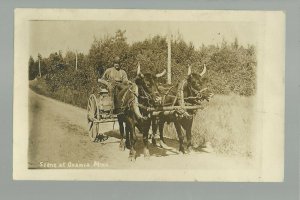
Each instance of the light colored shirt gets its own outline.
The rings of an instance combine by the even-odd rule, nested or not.
[[[125,71],[121,69],[119,70],[115,69],[115,67],[110,67],[112,68],[108,68],[104,73],[102,77],[102,79],[106,80],[110,82],[111,81],[119,81],[121,82],[128,81],[127,75]]]

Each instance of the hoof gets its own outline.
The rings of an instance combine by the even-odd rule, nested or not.
[[[181,147],[179,148],[179,152],[180,152],[184,154],[186,154],[186,152],[184,148],[185,147]]]
[[[131,150],[129,154],[129,159],[128,157],[129,161],[133,162],[136,161],[136,151],[135,150]]]
[[[125,145],[124,141],[120,141],[119,148],[120,151],[125,151]]]
[[[150,154],[149,149],[145,148],[144,151],[144,157],[145,159],[149,159],[150,158]]]
[[[153,137],[152,138],[152,145],[156,147],[157,145],[156,139]]]
[[[207,142],[202,149],[202,151],[207,152],[205,153],[210,153],[214,152],[214,150],[210,142]]]
[[[194,152],[194,151],[192,147],[193,146],[189,146],[188,148],[187,146],[187,153],[189,154]]]
[[[136,160],[135,156],[129,156],[128,159],[129,161],[133,162],[137,161]]]
[[[131,148],[129,143],[126,139],[125,146],[128,150],[129,149]]]

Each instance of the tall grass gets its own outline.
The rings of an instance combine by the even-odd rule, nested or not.
[[[253,152],[252,141],[254,136],[253,129],[254,122],[253,117],[254,101],[254,97],[246,97],[233,94],[227,96],[223,95],[215,95],[209,103],[205,103],[205,110],[199,110],[195,116],[192,131],[192,140],[193,146],[201,146],[210,141],[216,153],[231,155],[239,155],[249,157],[251,157]],[[174,126],[172,124],[166,126],[164,130],[165,132],[165,136],[171,138],[177,138]]]

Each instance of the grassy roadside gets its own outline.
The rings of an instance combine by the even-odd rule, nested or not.
[[[48,86],[43,78],[39,79],[36,79],[29,81],[29,87],[34,91],[39,94],[67,103],[73,105],[86,109],[87,102],[88,96],[89,96],[88,91],[81,91],[73,90],[67,87],[61,87],[59,88],[55,91],[51,91],[51,90]]]
[[[252,144],[253,134],[253,130],[252,128],[254,124],[253,115],[254,97],[246,97],[233,94],[228,95],[215,95],[209,103],[205,103],[205,110],[199,110],[195,116],[192,131],[192,141],[194,146],[202,146],[205,142],[210,142],[217,153],[229,155],[238,155],[247,157],[251,157],[253,153]],[[175,129],[173,124],[165,126],[165,136],[172,138],[177,138]]]

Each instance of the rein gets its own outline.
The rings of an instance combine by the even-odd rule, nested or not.
[[[174,85],[170,87],[164,95],[162,99],[162,102],[164,106],[165,100],[165,99],[169,94],[171,90],[176,86]],[[174,106],[177,99],[177,95],[173,97],[176,97],[174,99],[174,103],[173,101],[172,106]]]
[[[206,88],[205,88],[199,91],[192,87],[193,86],[188,85],[187,87],[189,90],[190,91],[191,97],[184,98],[187,100],[201,100],[199,101],[203,100],[202,97],[203,97],[201,93],[206,90],[208,89]],[[195,96],[191,94],[195,94],[197,96]]]
[[[144,88],[145,87],[140,87],[141,90],[140,90],[143,94],[138,96],[138,98],[147,100],[148,105],[153,107],[155,106],[151,103],[151,99],[153,102],[154,100],[151,95],[147,92],[146,91]],[[158,87],[157,90],[159,91]]]
[[[154,106],[150,103],[151,99],[152,99],[150,94],[146,92],[144,88],[142,87],[140,88],[143,93],[145,96],[140,95],[142,96],[138,96],[138,98],[146,99],[148,104],[149,105]]]
[[[125,100],[126,97],[129,91],[136,96],[136,94],[131,90],[133,86],[132,84],[129,88],[124,94],[122,98],[122,103],[120,108],[124,113],[124,109],[127,107],[130,107],[134,100],[134,97],[128,100],[128,104],[124,106]]]

